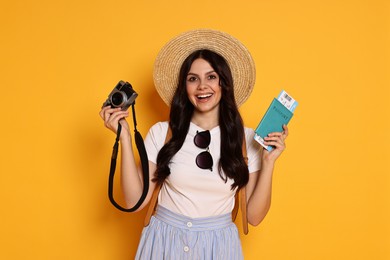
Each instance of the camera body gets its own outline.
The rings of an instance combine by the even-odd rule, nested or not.
[[[104,102],[103,107],[110,105],[114,108],[119,107],[123,110],[123,111],[128,109],[135,101],[135,100],[138,95],[133,89],[130,83],[122,81],[119,81],[119,82],[109,95],[107,100]]]

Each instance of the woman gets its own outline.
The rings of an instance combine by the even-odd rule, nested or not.
[[[234,205],[234,196],[237,190],[246,187],[248,223],[255,226],[261,222],[269,210],[271,198],[272,176],[275,162],[285,148],[284,141],[288,134],[287,126],[282,133],[271,133],[266,139],[266,144],[276,147],[270,152],[262,149],[253,139],[254,131],[244,127],[238,108],[248,97],[254,85],[254,63],[249,53],[243,45],[231,36],[221,32],[210,30],[198,30],[185,33],[171,40],[160,52],[156,60],[154,71],[154,79],[157,90],[165,102],[171,105],[169,122],[160,122],[151,127],[145,141],[149,161],[150,177],[150,186],[148,195],[140,210],[148,203],[155,188],[160,187],[157,210],[150,223],[144,230],[137,253],[136,259],[243,259],[237,228],[231,220],[231,212]],[[123,126],[120,138],[122,155],[122,186],[127,205],[131,207],[136,203],[142,192],[142,171],[136,164],[133,153],[129,128],[125,120],[129,112],[105,106],[100,113],[108,128],[116,132],[119,120]],[[242,146],[245,141],[248,158],[244,158]]]

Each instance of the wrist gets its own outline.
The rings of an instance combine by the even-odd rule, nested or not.
[[[273,172],[274,166],[275,166],[275,162],[276,161],[272,160],[263,159],[262,161],[262,165],[261,167],[263,171],[268,171]]]
[[[123,131],[120,136],[120,139],[119,139],[121,143],[123,143],[130,142],[131,144],[131,138],[130,134],[126,131]]]

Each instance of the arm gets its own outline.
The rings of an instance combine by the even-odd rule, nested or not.
[[[256,226],[262,221],[268,212],[271,204],[272,184],[272,177],[276,160],[277,160],[285,148],[284,142],[288,135],[288,130],[287,126],[283,126],[284,131],[270,134],[265,139],[265,144],[275,146],[275,148],[270,152],[264,149],[261,154],[262,165],[260,171],[250,174],[249,181],[247,185],[247,194],[248,206],[247,210],[248,222],[252,225]]]
[[[103,120],[106,127],[115,133],[117,132],[118,122],[120,121],[122,128],[120,137],[121,155],[121,183],[126,205],[129,208],[134,206],[138,201],[142,193],[143,188],[142,169],[137,164],[134,158],[134,154],[132,146],[132,139],[130,133],[128,124],[125,119],[129,115],[127,111],[123,111],[119,108],[112,108],[108,106],[103,108],[100,112],[100,115]],[[156,164],[149,162],[149,169],[150,175],[148,195],[143,203],[137,211],[140,211],[149,201],[156,184],[151,181],[151,177],[156,169]]]

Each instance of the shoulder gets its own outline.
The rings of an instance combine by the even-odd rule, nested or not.
[[[148,154],[149,160],[155,163],[156,163],[156,161],[157,155],[159,150],[163,147],[168,127],[168,122],[160,122],[156,123],[150,128],[148,133],[144,141],[146,150]]]
[[[168,121],[161,121],[163,122],[158,122],[153,125],[150,129],[149,132],[163,133],[165,134],[168,129],[169,124]]]
[[[253,139],[253,138],[255,134],[253,129],[248,127],[244,127],[244,131],[245,135],[247,141],[251,139]]]
[[[260,145],[255,139],[254,140],[255,132],[253,129],[248,127],[244,127],[245,137],[247,149],[252,151],[253,152],[260,150]]]
[[[168,128],[169,125],[167,121],[162,121],[164,122],[158,122],[153,125],[149,130],[147,136],[147,140],[151,139],[156,145],[158,145],[165,140],[165,138]]]

